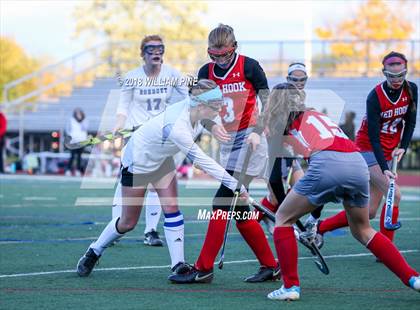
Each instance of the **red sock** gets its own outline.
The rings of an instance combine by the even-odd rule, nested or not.
[[[277,211],[278,207],[270,202],[267,196],[263,198],[260,203],[265,207],[270,210],[274,212],[275,213]],[[258,216],[257,221],[260,222],[264,215],[262,212],[258,212]]]
[[[204,243],[201,250],[199,257],[195,264],[196,268],[202,271],[208,271],[212,269],[217,255],[223,243],[224,234],[227,220],[227,212],[223,210],[223,215],[219,216],[215,219],[210,219]],[[217,212],[216,210],[212,212]]]
[[[345,227],[349,225],[348,222],[345,211],[341,211],[335,215],[321,221],[319,225],[319,233],[321,234],[340,228]]]
[[[367,245],[367,248],[386,266],[394,273],[398,276],[405,285],[409,286],[408,280],[413,276],[419,276],[418,272],[412,268],[408,264],[396,247],[389,239],[379,232],[378,231]]]
[[[380,219],[380,232],[388,238],[392,242],[394,238],[395,231],[393,231],[385,229],[384,224],[384,220],[386,209],[386,204],[384,204],[382,208]],[[399,214],[399,207],[395,205],[393,207],[392,219],[392,223],[395,224],[397,222]]]
[[[239,231],[254,253],[262,266],[273,268],[277,266],[275,259],[261,225],[255,220],[247,220],[245,221],[237,222],[236,225]]]
[[[274,231],[273,236],[274,242],[280,265],[284,286],[285,288],[289,288],[295,285],[299,287],[298,264],[298,250],[293,228],[291,227],[276,227]]]

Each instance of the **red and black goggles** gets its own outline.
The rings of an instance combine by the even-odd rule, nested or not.
[[[207,51],[209,56],[212,60],[228,58],[229,57],[234,53],[235,49],[235,47],[228,47],[230,48],[226,48],[219,50],[220,49],[216,50],[210,48],[209,47]]]

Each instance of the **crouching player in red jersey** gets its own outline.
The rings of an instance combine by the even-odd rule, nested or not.
[[[410,143],[415,128],[418,93],[417,85],[404,79],[407,72],[407,61],[403,53],[391,52],[383,58],[383,72],[387,80],[376,86],[369,94],[367,100],[367,114],[356,136],[356,143],[369,168],[370,178],[370,194],[369,219],[375,218],[383,196],[386,195],[389,186],[390,178],[397,178],[390,170],[391,159],[394,155],[398,155],[398,161],[400,161]],[[321,221],[318,228],[318,233],[322,235],[327,232],[349,225],[345,212],[341,212],[336,215]],[[392,218],[392,223],[396,224],[399,214],[399,203],[401,199],[401,195],[398,185],[395,189],[395,197]],[[386,229],[384,225],[385,203],[382,209],[380,220],[380,232],[393,241],[395,231]]]
[[[342,202],[347,216],[352,234],[358,241],[364,245],[407,285],[420,292],[420,278],[418,272],[409,266],[393,243],[381,233],[374,230],[369,224],[369,172],[366,162],[358,151],[356,145],[343,133],[341,129],[324,114],[311,110],[307,110],[304,104],[305,94],[291,85],[289,89],[279,89],[270,103],[279,106],[279,117],[284,125],[286,137],[284,141],[292,146],[295,152],[300,154],[309,159],[309,166],[304,176],[294,186],[280,206],[276,214],[276,223],[273,237],[281,269],[283,281],[281,288],[268,294],[268,298],[276,300],[296,300],[300,298],[300,288],[298,272],[298,249],[292,225],[302,216],[329,202]]]
[[[236,53],[237,44],[233,29],[229,26],[221,24],[210,32],[208,39],[208,53],[213,62],[204,65],[199,71],[198,79],[207,78],[216,82],[224,94],[224,107],[219,114],[222,124],[218,125],[213,124],[212,133],[220,142],[220,162],[230,175],[237,176],[240,172],[244,164],[248,146],[254,148],[242,183],[247,187],[254,177],[262,173],[266,163],[267,145],[263,133],[263,127],[257,125],[258,115],[257,94],[264,105],[269,93],[267,80],[264,72],[256,60]],[[222,216],[210,219],[204,243],[199,256],[192,270],[187,274],[170,275],[169,280],[175,283],[196,283],[211,282],[213,278],[213,265],[223,243],[227,220],[227,214],[233,198],[233,192],[222,184],[217,191],[213,201],[213,211],[222,210]],[[278,266],[261,226],[257,221],[246,216],[250,210],[248,205],[238,204],[234,210],[242,215],[235,218],[237,228],[258,259],[260,267],[257,273],[246,278],[245,282],[260,282],[278,279],[280,272]]]

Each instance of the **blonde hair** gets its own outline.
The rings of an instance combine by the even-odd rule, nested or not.
[[[140,44],[140,52],[142,57],[144,56],[144,52],[143,50],[146,44],[151,41],[160,41],[163,45],[163,38],[161,36],[157,35],[146,35],[142,40]]]
[[[269,96],[267,109],[265,110],[264,117],[267,125],[273,133],[276,133],[276,128],[283,128],[287,131],[290,125],[301,113],[307,109],[304,103],[306,96],[305,92],[296,88],[293,84],[287,83],[283,83],[274,87]],[[283,135],[283,132],[279,133]]]
[[[189,94],[194,95],[192,96],[197,96],[208,91],[217,87],[219,86],[212,80],[206,79],[201,79],[195,84],[190,87]]]
[[[234,46],[236,45],[236,41],[233,28],[230,26],[223,24],[219,24],[218,27],[217,27],[210,32],[208,38],[208,47],[211,48],[221,48],[227,46]]]

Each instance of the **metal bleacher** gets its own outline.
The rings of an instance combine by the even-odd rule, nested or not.
[[[107,104],[111,106],[111,112],[114,108],[118,97],[119,86],[115,78],[104,78],[95,80],[91,87],[75,88],[69,97],[60,98],[58,102],[39,102],[36,112],[25,112],[23,122],[23,127],[25,131],[36,132],[46,132],[59,131],[64,129],[68,119],[72,114],[74,108],[79,107],[83,109],[89,121],[89,131],[96,132],[100,127],[101,121],[103,122],[105,118],[111,118],[116,116],[108,113],[104,117],[104,110]],[[383,79],[379,78],[317,78],[309,79],[306,88],[309,98],[312,90],[329,90],[338,95],[344,102],[344,110],[341,114],[342,120],[346,111],[352,111],[356,112],[356,128],[358,127],[365,113],[365,107],[366,97],[373,87]],[[17,132],[19,129],[19,114],[8,114],[10,127],[7,130]],[[276,83],[285,82],[283,77],[269,79],[269,85],[271,89]],[[420,127],[417,126],[415,131],[414,138],[419,140],[420,136]],[[313,101],[321,101],[324,99],[312,98]],[[419,83],[419,79],[415,79],[414,82]],[[323,102],[318,102],[321,106]],[[417,110],[419,120],[419,110]],[[178,100],[175,96],[174,101]],[[329,111],[328,107],[325,108]]]

